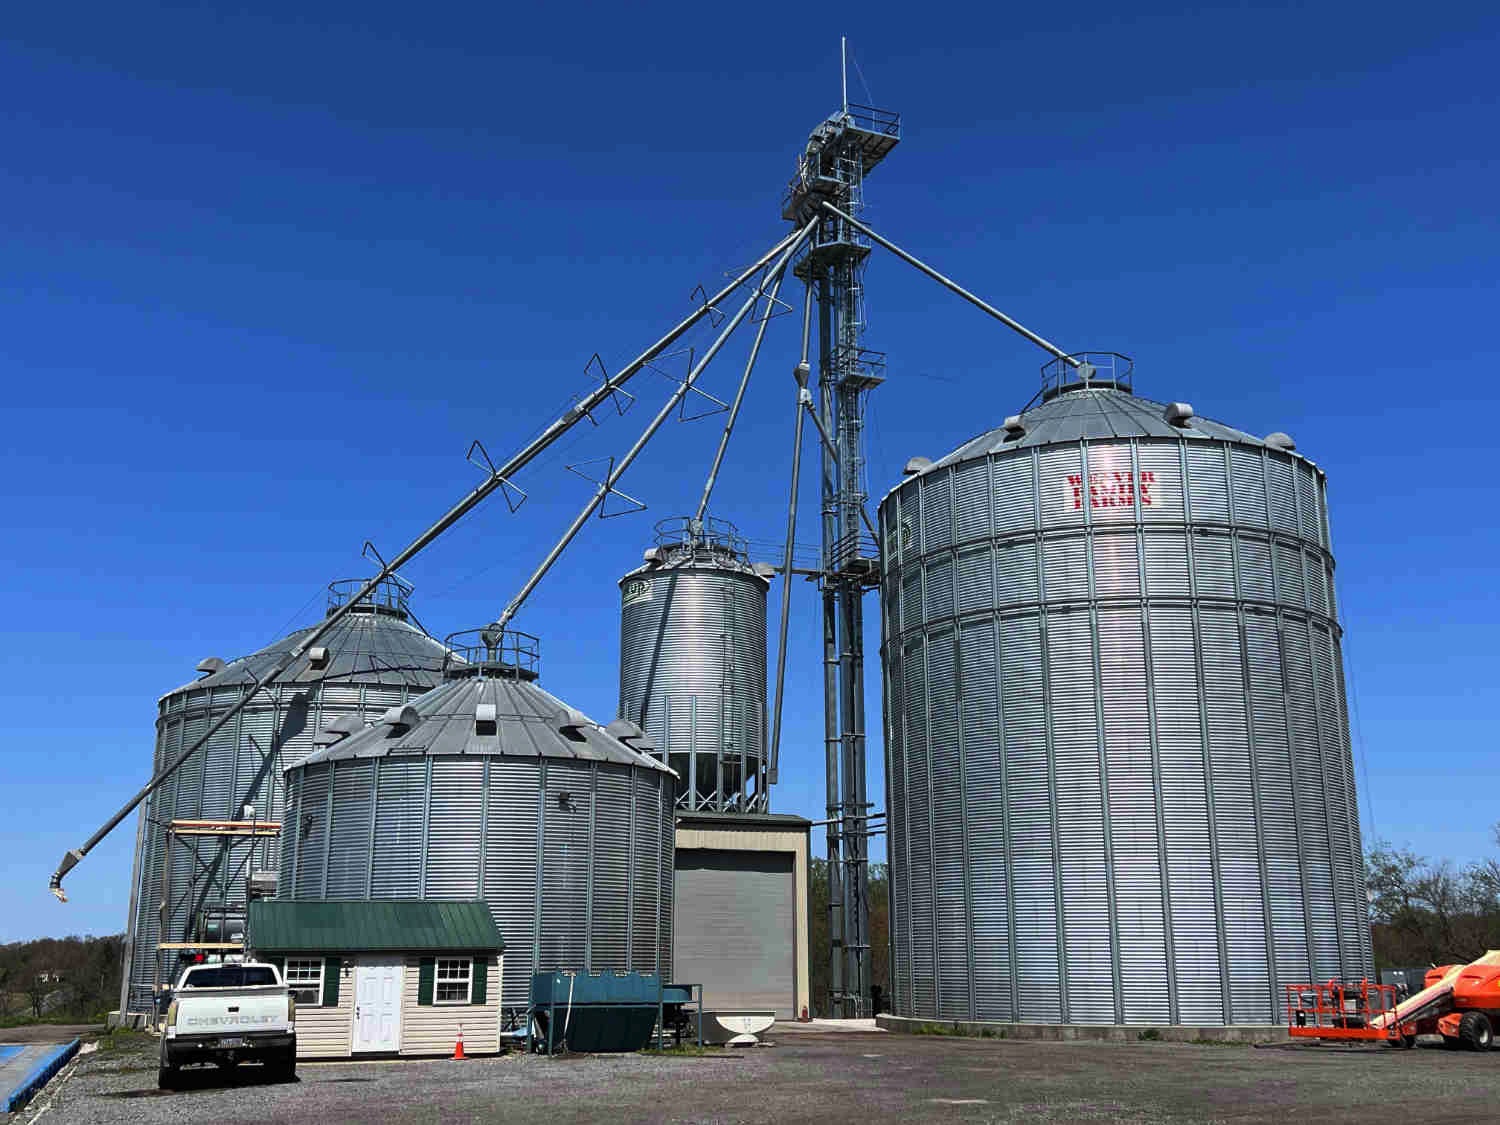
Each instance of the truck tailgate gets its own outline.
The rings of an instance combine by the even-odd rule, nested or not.
[[[287,989],[278,986],[232,989],[190,989],[179,993],[176,1001],[178,1009],[176,1020],[168,1028],[169,1037],[198,1037],[207,1036],[230,1037],[290,1030]]]

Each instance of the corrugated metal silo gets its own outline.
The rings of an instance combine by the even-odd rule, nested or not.
[[[393,708],[375,724],[307,758],[286,772],[289,814],[284,834],[279,894],[296,899],[486,899],[506,944],[502,1003],[509,1008],[526,1004],[532,970],[670,971],[673,869],[672,773],[619,739],[641,735],[627,722],[600,727],[537,686],[535,639],[519,633],[484,630],[475,644],[449,637],[455,655],[446,682],[407,706]]]
[[[314,750],[313,733],[341,715],[372,716],[417,697],[440,682],[446,649],[412,623],[409,605],[410,585],[394,577],[381,584],[327,638],[221,730],[144,803],[139,821],[125,956],[122,1011],[151,1012],[153,986],[157,979],[164,840],[162,829],[170,819],[235,819],[244,804],[253,804],[259,820],[280,820],[284,807],[283,770]],[[154,768],[160,768],[251,688],[251,677],[262,678],[309,632],[310,626],[172,691],[159,700]],[[188,846],[174,845],[170,881],[172,896],[167,940],[184,940],[196,914],[208,905],[243,906],[251,856],[249,843],[215,842],[199,850],[215,871],[212,880],[204,876]],[[357,594],[364,581],[348,580],[330,584],[329,613]],[[278,860],[278,841],[257,842],[253,866],[273,870]],[[160,984],[169,984],[177,966],[174,954],[160,954]]]
[[[746,545],[731,525],[714,520],[679,519],[657,525],[657,545],[647,551],[645,564],[622,577],[621,648],[619,715],[643,727],[652,744],[647,751],[669,763],[679,776],[678,807],[710,811],[764,811],[766,807],[766,598],[771,568],[750,563]]]
[[[1262,439],[1131,394],[1129,360],[1103,354],[1080,370],[1050,364],[1040,403],[932,464],[919,461],[880,505],[885,567],[882,595],[895,1010],[915,1017],[1034,1022],[1240,1024],[1277,1022],[1285,984],[1370,975],[1372,962],[1323,473],[1280,433]]]

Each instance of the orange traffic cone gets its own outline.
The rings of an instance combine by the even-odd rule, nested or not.
[[[453,1055],[450,1057],[454,1060],[465,1060],[466,1057],[464,1051],[461,1025],[460,1024]]]

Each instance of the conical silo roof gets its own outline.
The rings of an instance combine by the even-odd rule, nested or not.
[[[938,467],[1015,449],[1067,442],[1138,438],[1196,439],[1225,441],[1257,447],[1267,446],[1266,440],[1208,418],[1192,416],[1185,427],[1166,420],[1167,405],[1115,387],[1069,387],[1017,415],[1020,427],[1003,425],[977,435],[937,461]]]
[[[392,708],[371,726],[346,736],[298,763],[301,768],[339,760],[394,756],[483,756],[604,761],[673,773],[665,764],[629,746],[611,730],[629,736],[639,728],[606,728],[538,686],[535,671],[495,662],[450,663],[447,681],[408,704]]]
[[[408,602],[411,586],[389,580],[373,594],[373,599],[356,606],[317,645],[283,673],[280,680],[291,683],[354,681],[364,685],[405,687],[421,690],[440,683],[448,649],[413,623]],[[250,678],[263,679],[317,627],[307,625],[253,653],[230,661],[222,668],[165,694],[219,687],[244,686]],[[335,613],[363,584],[359,579],[331,583],[328,614]],[[314,662],[315,649],[327,650],[324,659]]]

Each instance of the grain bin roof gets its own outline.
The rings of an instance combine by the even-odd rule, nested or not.
[[[362,684],[405,685],[420,690],[440,683],[447,653],[444,645],[407,621],[403,601],[400,609],[375,611],[362,606],[346,616],[316,647],[326,650],[326,660],[313,664],[306,653],[280,676],[281,683],[355,681]],[[310,626],[293,632],[258,651],[231,661],[223,668],[177,688],[167,694],[218,687],[248,686],[252,677],[263,680],[316,626]]]
[[[608,761],[672,773],[666,765],[629,747],[585,715],[563,703],[530,680],[516,677],[467,675],[454,678],[402,708],[395,708],[372,726],[304,759],[296,768],[337,760],[394,756],[497,756]]]
[[[504,951],[504,941],[485,901],[347,900],[302,901],[277,899],[251,902],[248,921],[251,948],[260,953],[370,951]]]
[[[1188,440],[1218,440],[1259,447],[1266,446],[1265,440],[1204,417],[1193,416],[1185,427],[1173,425],[1163,416],[1167,405],[1115,389],[1089,387],[1059,394],[1020,415],[1023,428],[1019,433],[1002,425],[972,438],[936,462],[940,467],[998,452],[1082,440],[1161,438]]]

